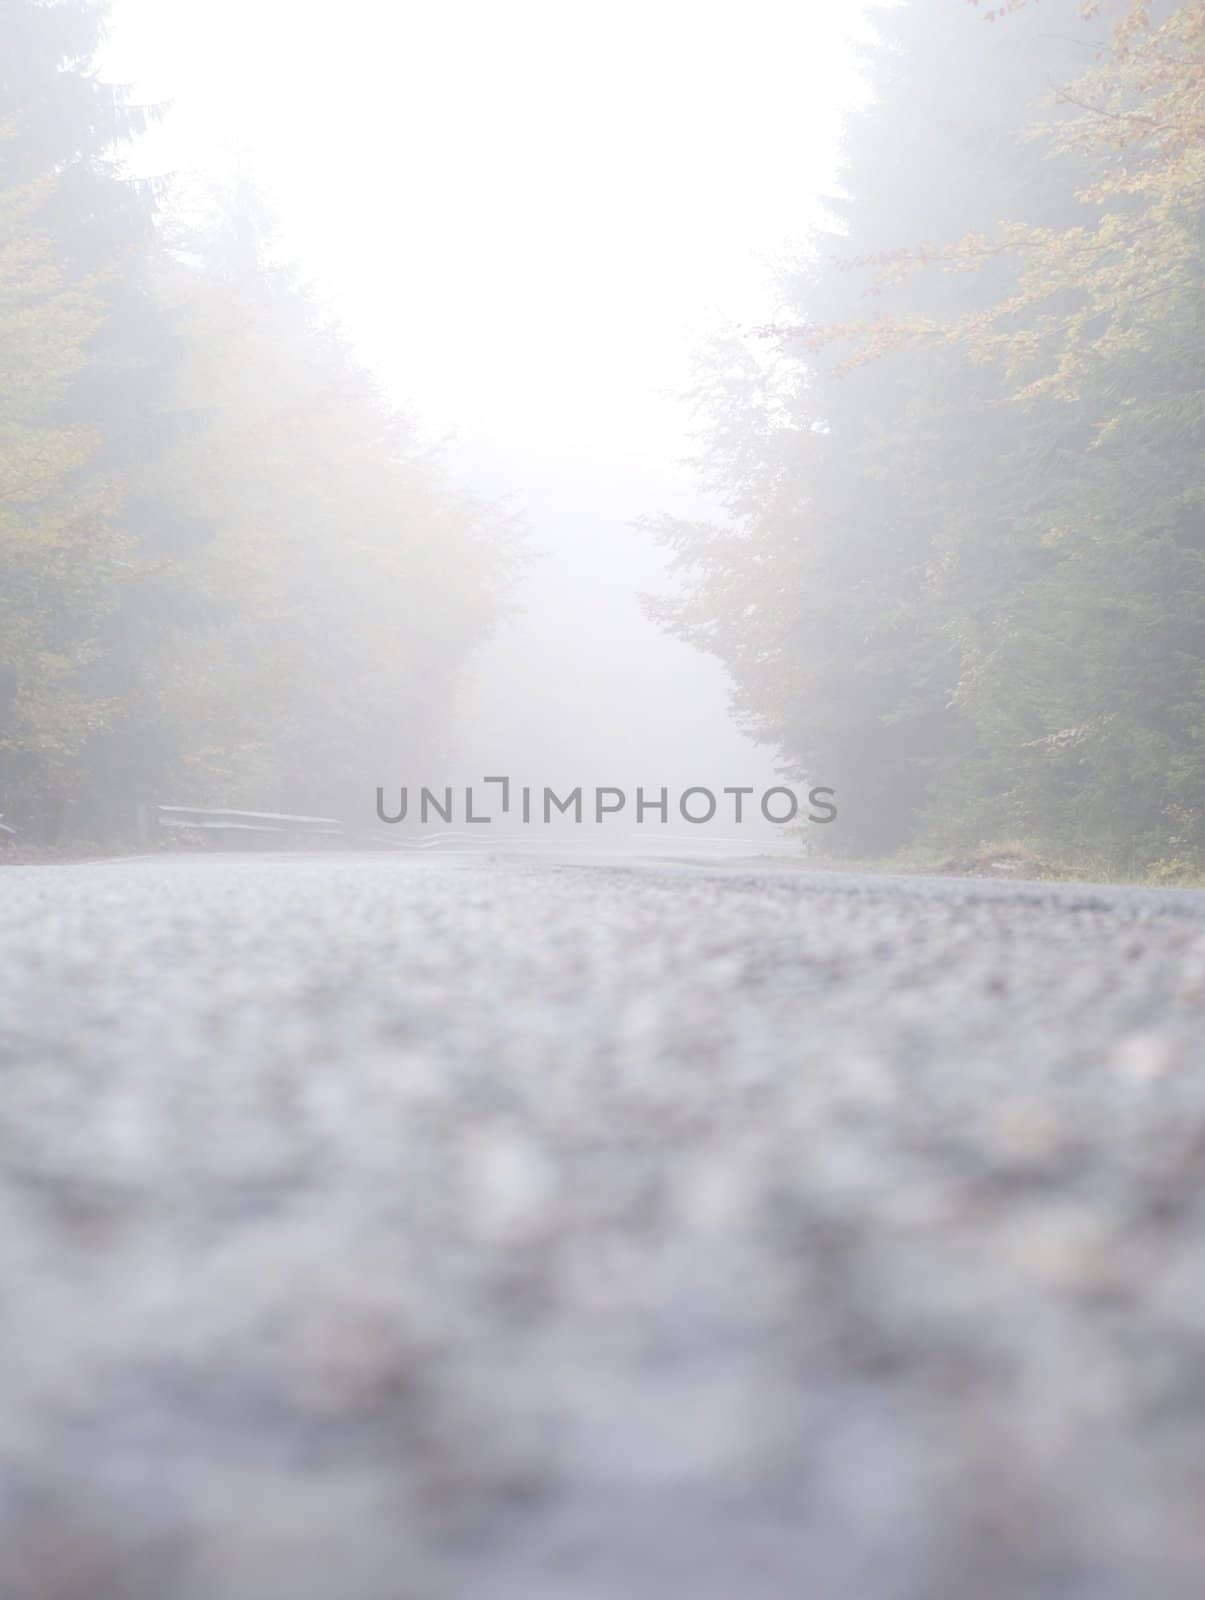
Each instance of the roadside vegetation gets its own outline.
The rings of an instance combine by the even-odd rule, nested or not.
[[[84,0],[5,0],[0,32],[0,806],[24,842],[132,837],[136,804],[158,798],[353,815],[370,811],[381,754],[436,748],[460,670],[497,615],[514,551],[513,530],[495,511],[458,492],[408,419],[380,392],[304,289],[280,265],[254,199],[238,193],[183,207],[168,185],[137,184],[122,171],[121,154],[154,115],[96,77],[93,65],[107,8]]]
[[[850,125],[842,192],[830,201],[830,226],[781,279],[782,313],[772,327],[719,340],[701,366],[698,389],[703,475],[729,512],[722,526],[660,522],[684,586],[657,614],[679,636],[717,655],[731,671],[744,724],[804,775],[819,775],[839,792],[842,819],[823,844],[856,859],[973,861],[996,840],[1013,840],[1062,872],[1172,882],[1200,879],[1205,863],[1205,4],[971,4],[963,0],[917,0],[875,13],[879,37],[867,63],[874,101]]]

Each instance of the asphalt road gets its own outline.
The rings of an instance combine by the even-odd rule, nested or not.
[[[172,859],[0,869],[0,1589],[7,1600],[1126,1600],[1205,1593],[1205,895],[814,875],[773,866],[304,857]]]

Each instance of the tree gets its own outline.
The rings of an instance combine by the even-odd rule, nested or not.
[[[52,809],[78,777],[83,750],[107,720],[109,707],[82,685],[96,654],[101,617],[113,608],[123,552],[105,488],[87,480],[98,445],[93,431],[62,419],[64,400],[83,365],[87,342],[96,327],[97,306],[85,292],[65,287],[46,235],[33,224],[44,197],[44,185],[0,195],[0,369],[5,375],[0,397],[0,656],[0,785],[32,806]]]
[[[1043,8],[989,27],[968,7],[935,0],[888,14],[874,67],[879,99],[849,140],[841,261],[819,251],[785,286],[786,308],[765,349],[710,374],[708,464],[734,515],[730,530],[664,529],[692,583],[668,621],[730,663],[752,727],[841,790],[847,847],[882,851],[925,838],[948,845],[1012,832],[1075,854],[1132,865],[1204,843],[1199,832],[1202,593],[1200,575],[1200,3],[1153,21],[1140,5],[1050,31]]]
[[[273,260],[270,223],[246,194],[235,196],[201,236],[192,240],[163,288],[185,331],[184,383],[200,422],[156,468],[149,487],[157,496],[181,500],[216,533],[186,558],[184,588],[196,607],[199,627],[168,642],[155,675],[165,698],[158,715],[186,733],[169,776],[205,800],[264,801],[372,819],[380,763],[436,751],[462,666],[495,620],[515,550],[512,527],[491,508],[457,492],[410,420],[387,401],[310,296]]]
[[[496,614],[514,546],[504,519],[456,492],[410,422],[389,405],[309,297],[270,260],[262,219],[244,197],[202,236],[170,249],[159,229],[163,198],[126,179],[114,161],[115,146],[143,129],[146,118],[120,91],[98,83],[90,66],[105,8],[75,0],[12,0],[0,21],[0,707],[0,809],[44,831],[129,832],[138,800],[179,797],[368,815],[384,763],[434,742],[460,669]]]
[[[98,82],[89,65],[102,33],[105,7],[76,0],[11,0],[0,21],[0,175],[8,271],[5,284],[15,365],[5,368],[5,475],[20,486],[23,454],[40,438],[60,469],[14,493],[0,554],[12,621],[7,666],[10,721],[3,730],[5,805],[51,831],[64,811],[91,810],[98,824],[128,813],[146,763],[123,718],[123,700],[136,676],[137,635],[127,605],[128,575],[164,529],[161,508],[136,504],[129,495],[128,469],[161,447],[161,420],[170,412],[172,341],[148,287],[154,241],[153,195],[119,174],[114,148],[144,129],[148,117],[119,90]],[[30,592],[20,584],[38,549],[48,564]],[[21,637],[33,653],[21,655]]]

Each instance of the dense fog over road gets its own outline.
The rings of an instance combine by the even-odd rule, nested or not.
[[[1200,736],[1205,568],[1201,545],[1201,0],[858,4],[560,4],[539,0],[284,5],[283,0],[12,0],[5,17],[0,193],[0,352],[12,377],[0,424],[0,807],[34,842],[128,840],[151,804],[236,808],[372,827],[378,785],[465,783],[493,768],[538,784],[768,788],[776,777],[833,788],[841,821],[810,842],[830,857],[932,866],[1018,855],[1054,873],[1192,881],[1205,851],[1205,763]]]
[[[1191,1600],[1205,1594],[1205,1413],[1200,1404],[1205,1162],[1205,0],[64,0],[0,0],[0,1600]]]
[[[851,47],[859,30],[858,7],[813,9],[767,0],[743,10],[739,29],[727,5],[580,7],[543,3],[380,6],[357,0],[333,19],[327,7],[213,3],[185,29],[162,0],[118,0],[105,72],[174,109],[135,157],[143,171],[174,170],[184,190],[250,180],[275,214],[281,252],[311,278],[377,378],[447,449],[459,481],[510,504],[526,519],[532,552],[509,619],[479,652],[459,705],[450,764],[457,777],[505,767],[553,782],[773,784],[774,757],[741,734],[729,713],[730,685],[719,663],[670,638],[644,615],[640,595],[666,586],[666,555],[630,524],[655,513],[715,514],[690,470],[692,357],[718,325],[764,321],[772,311],[771,259],[819,214],[819,195],[833,184],[841,119],[860,94]],[[413,772],[401,746],[387,780],[442,781],[442,772]]]

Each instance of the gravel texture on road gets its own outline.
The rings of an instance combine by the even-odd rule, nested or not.
[[[1205,894],[811,874],[774,866],[295,856],[146,859],[0,870],[0,1589],[7,1600],[1128,1600],[1205,1594]]]

